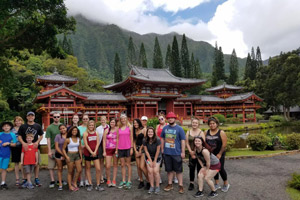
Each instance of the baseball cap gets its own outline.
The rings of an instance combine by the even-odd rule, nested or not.
[[[142,116],[141,119],[142,121],[145,120],[147,121],[148,120],[147,116]]]
[[[35,113],[31,111],[29,111],[26,116],[32,115],[35,116]]]

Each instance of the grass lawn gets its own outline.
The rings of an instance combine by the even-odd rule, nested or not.
[[[232,151],[226,152],[226,154],[227,158],[229,156],[250,156],[265,155],[272,154],[276,153],[285,152],[285,150],[277,150],[273,151],[269,150],[261,151],[254,151],[249,148],[241,148],[235,149],[235,148],[231,150]]]
[[[292,200],[299,200],[300,198],[300,191],[296,189],[289,187],[288,188],[287,186],[286,191],[289,195]]]

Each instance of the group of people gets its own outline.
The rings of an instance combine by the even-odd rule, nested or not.
[[[132,170],[131,161],[133,153],[135,157],[139,183],[138,189],[145,188],[150,193],[160,194],[161,170],[163,163],[167,174],[167,184],[163,190],[167,192],[173,189],[173,182],[178,183],[179,193],[184,194],[183,179],[183,160],[187,149],[189,156],[189,174],[190,182],[188,190],[194,190],[195,172],[197,168],[198,190],[194,197],[203,196],[203,184],[205,179],[211,190],[209,197],[216,197],[218,188],[227,193],[230,186],[227,179],[227,175],[224,167],[227,138],[225,132],[219,129],[219,121],[213,117],[208,119],[209,130],[203,132],[199,127],[200,123],[197,118],[192,118],[192,128],[185,133],[182,127],[176,124],[176,115],[172,112],[158,116],[159,122],[156,128],[147,126],[148,117],[144,116],[140,119],[133,119],[132,126],[125,114],[121,114],[119,120],[112,117],[107,125],[106,116],[101,117],[101,125],[97,127],[94,120],[90,120],[88,115],[84,114],[81,119],[83,124],[79,125],[79,115],[73,115],[72,124],[68,126],[60,123],[60,114],[56,111],[53,115],[53,123],[47,127],[46,133],[48,152],[48,167],[51,181],[48,187],[53,188],[58,184],[58,190],[63,190],[63,185],[67,183],[70,191],[76,191],[85,186],[88,191],[95,190],[104,191],[103,183],[110,187],[115,187],[128,189],[132,188]],[[5,181],[7,168],[11,157],[11,162],[15,163],[16,186],[32,189],[36,186],[41,186],[39,179],[39,166],[40,160],[39,144],[43,137],[43,132],[41,126],[34,122],[35,112],[28,112],[26,125],[21,117],[16,117],[13,124],[9,122],[3,122],[1,126],[3,131],[0,135],[0,167],[2,171],[2,177],[1,188],[7,188]],[[63,167],[66,163],[68,169],[67,182],[63,181]],[[121,165],[121,180],[117,186],[117,174],[119,161]],[[96,173],[95,180],[91,177],[91,165],[93,161]],[[21,169],[23,181],[21,182],[19,176],[19,163],[23,164]],[[57,165],[58,182],[55,182],[54,170]],[[219,183],[219,173],[224,181],[222,188]],[[34,185],[30,178],[34,169]],[[97,185],[93,187],[94,181]]]

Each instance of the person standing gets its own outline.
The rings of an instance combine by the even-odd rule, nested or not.
[[[83,135],[87,130],[87,125],[89,120],[89,116],[86,114],[84,114],[82,118],[83,123],[78,127],[78,129],[80,132],[81,144],[82,150],[83,152],[85,147],[84,144]],[[83,169],[81,172],[80,187],[84,187],[84,184],[87,188],[89,185],[89,183],[87,179],[86,169],[83,176]],[[83,166],[82,169],[84,168]],[[85,183],[84,181],[85,179]]]
[[[72,121],[70,126],[67,127],[67,131],[69,131],[70,128],[74,126],[78,127],[79,125],[79,118],[78,114],[74,114],[72,117]]]
[[[34,148],[39,148],[40,141],[43,139],[43,133],[44,135],[42,128],[39,124],[34,122],[35,118],[35,113],[31,111],[27,113],[27,123],[20,126],[18,133],[19,134],[18,139],[21,143],[25,151],[27,151],[28,147],[28,145],[26,141],[26,135],[30,133],[34,135],[33,144]],[[35,167],[34,169],[35,177],[35,182],[36,186],[41,186],[42,184],[40,183],[39,176],[39,166],[41,159],[40,155],[40,151],[38,149],[38,163]],[[27,180],[22,183],[23,184],[25,184]]]
[[[195,152],[194,138],[197,137],[202,136],[200,137],[205,138],[204,132],[199,128],[199,119],[195,118],[194,117],[191,121],[192,125],[192,129],[188,130],[186,134],[186,145],[189,152],[189,172],[190,184],[188,190],[193,190],[194,188],[195,170],[197,167],[197,175],[199,172],[201,167],[196,157]]]
[[[184,193],[183,182],[183,172],[182,161],[185,157],[185,133],[182,127],[176,124],[176,116],[173,112],[169,112],[167,116],[166,117],[168,121],[169,124],[164,127],[161,134],[162,146],[162,153],[164,154],[165,168],[166,171],[168,175],[168,185],[163,189],[168,192],[173,189],[172,181],[173,179],[174,173],[172,172],[176,172],[177,180],[178,178],[179,188],[179,193],[182,194]]]
[[[227,192],[230,186],[227,179],[227,174],[224,167],[225,163],[225,151],[227,143],[227,137],[224,131],[219,129],[219,123],[218,119],[214,117],[210,117],[208,120],[208,124],[210,129],[205,133],[206,142],[212,149],[212,153],[219,159],[221,164],[221,168],[214,178],[215,180],[215,186],[216,190],[221,189],[221,191],[226,192]],[[220,174],[223,180],[224,184],[222,188],[219,184],[219,174]]]
[[[48,126],[46,132],[47,143],[48,151],[48,167],[51,181],[49,185],[49,188],[54,188],[55,186],[54,171],[55,165],[56,167],[55,152],[55,142],[54,142],[56,135],[58,135],[60,132],[59,128],[60,122],[60,114],[56,112],[54,113],[53,114],[53,123]]]
[[[146,116],[142,116],[141,119],[142,126],[147,129],[147,127],[148,117]]]
[[[21,175],[22,173],[23,180],[26,179],[23,173],[23,167],[21,167],[19,166],[21,159],[22,148],[22,144],[18,141],[17,140],[16,147],[11,147],[11,156],[12,154],[11,163],[12,161],[15,165],[15,175],[16,179],[15,183],[17,187],[18,186],[20,185],[19,170],[20,168],[21,170]],[[21,125],[24,124],[24,120],[20,116],[16,116],[14,119],[13,123],[14,125],[13,129],[10,131],[13,132],[15,135],[17,139],[18,137],[18,131]]]

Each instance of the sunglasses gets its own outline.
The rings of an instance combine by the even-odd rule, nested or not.
[[[164,120],[164,118],[159,118],[160,121]]]
[[[60,118],[60,116],[53,116],[53,118]]]

